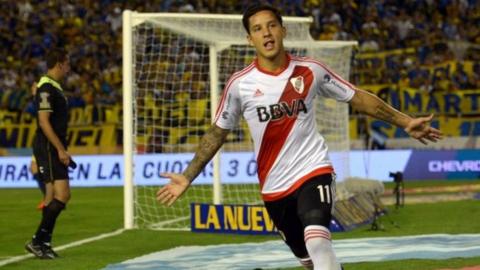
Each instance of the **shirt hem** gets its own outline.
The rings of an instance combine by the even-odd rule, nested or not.
[[[289,195],[294,192],[301,186],[306,182],[316,176],[322,175],[335,172],[332,166],[327,166],[325,167],[321,167],[314,170],[303,176],[297,180],[296,180],[294,184],[285,190],[266,194],[262,193],[262,199],[265,201],[275,201],[283,198]]]

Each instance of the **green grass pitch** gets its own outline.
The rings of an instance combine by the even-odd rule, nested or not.
[[[270,236],[250,236],[203,234],[177,231],[169,232],[142,230],[131,230],[116,236],[60,251],[61,259],[50,261],[43,261],[36,259],[28,259],[1,267],[2,270],[19,269],[80,269],[101,269],[110,264],[117,263],[149,253],[182,245],[208,245],[226,243],[260,242],[279,238]],[[365,237],[378,237],[446,233],[452,234],[480,232],[480,204],[477,200],[408,205],[398,210],[391,209],[389,216],[381,219],[387,231],[369,231],[367,226],[345,233],[335,233],[333,239],[339,239]],[[59,218],[53,241],[54,246],[59,246],[119,229],[123,227],[123,192],[121,188],[73,188],[72,193],[72,200]],[[0,215],[0,261],[15,256],[26,254],[23,248],[24,243],[32,236],[39,222],[40,212],[35,209],[40,199],[40,192],[36,189],[0,189]],[[388,270],[432,270],[442,268],[457,268],[464,266],[480,265],[480,257],[445,260],[409,260],[367,263],[345,264],[345,270],[371,270],[375,269]],[[390,221],[395,221],[400,227],[393,226]],[[480,183],[480,181],[470,181],[470,183]],[[440,182],[433,182],[436,186]],[[415,186],[426,185],[423,183]]]

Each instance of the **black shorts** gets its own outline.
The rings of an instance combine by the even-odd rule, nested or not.
[[[335,184],[331,174],[323,174],[315,177],[307,181],[293,193],[282,199],[275,201],[265,202],[266,208],[275,225],[279,231],[283,239],[297,258],[305,258],[309,256],[305,246],[304,235],[304,228],[310,225],[320,225],[329,228],[332,215],[332,209],[335,197]]]
[[[35,138],[33,146],[33,153],[35,157],[38,167],[38,171],[40,180],[47,183],[52,182],[56,180],[69,180],[68,171],[68,167],[63,164],[59,159],[57,151],[53,145],[48,142],[41,142]]]

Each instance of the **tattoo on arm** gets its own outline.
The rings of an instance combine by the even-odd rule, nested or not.
[[[380,104],[376,107],[375,112],[375,116],[378,117],[378,118],[389,122],[392,123],[394,122],[395,115],[393,111],[384,104]]]
[[[198,175],[203,169],[206,165],[213,157],[223,144],[225,141],[229,131],[218,127],[213,125],[202,138],[199,145],[194,157],[189,165],[185,171],[183,172],[184,176],[192,182]]]
[[[411,118],[407,115],[397,110],[385,102],[375,95],[363,90],[358,90],[351,101],[353,107],[359,111],[367,114],[368,115],[384,121],[386,121],[397,126],[404,128],[408,125],[408,123]]]

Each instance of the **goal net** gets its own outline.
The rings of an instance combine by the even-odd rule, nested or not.
[[[251,137],[246,124],[243,120],[236,129],[231,132],[226,143],[220,152],[206,168],[183,197],[170,207],[160,205],[155,199],[158,187],[166,183],[166,179],[158,177],[161,172],[180,172],[185,169],[203,135],[211,125],[211,120],[226,82],[233,73],[249,65],[255,57],[255,51],[246,43],[246,34],[241,23],[241,16],[235,15],[179,14],[151,14],[126,11],[124,15],[123,37],[124,41],[123,55],[124,63],[124,113],[125,219],[125,228],[137,227],[157,229],[188,229],[190,225],[190,203],[255,204],[261,204]],[[292,55],[312,57],[325,63],[343,77],[348,78],[353,42],[318,42],[311,39],[309,32],[310,18],[284,17],[284,24],[287,29],[286,48]],[[339,179],[348,176],[348,153],[349,147],[348,124],[348,106],[328,99],[317,100],[316,108],[318,130],[327,140]]]

